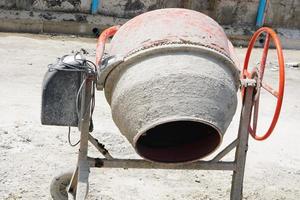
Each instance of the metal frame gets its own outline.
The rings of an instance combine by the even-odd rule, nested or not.
[[[176,170],[180,169],[191,170],[224,170],[233,171],[230,200],[241,200],[242,196],[244,172],[248,145],[249,132],[248,130],[251,118],[251,112],[256,85],[256,81],[253,79],[245,79],[241,80],[241,84],[245,89],[243,99],[243,105],[241,111],[240,121],[237,139],[236,139],[218,154],[211,161],[198,161],[186,164],[166,164],[156,163],[140,159],[121,159],[113,158],[105,148],[103,144],[99,143],[89,132],[89,128],[91,115],[91,107],[92,89],[94,78],[86,73],[86,82],[82,92],[81,103],[81,118],[79,128],[81,132],[80,145],[76,170],[74,172],[67,192],[72,195],[77,200],[83,200],[86,198],[88,191],[88,185],[89,171],[91,167],[100,168],[124,168],[163,169],[172,169]],[[88,157],[88,141],[90,141],[99,151],[105,158],[94,158]],[[234,149],[236,148],[234,161],[221,161],[222,158]]]

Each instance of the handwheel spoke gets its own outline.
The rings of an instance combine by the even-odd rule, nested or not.
[[[268,54],[269,47],[270,41],[270,35],[271,34],[267,33],[264,45],[263,53],[260,64],[259,76],[261,80],[263,79],[265,67]]]
[[[262,82],[262,87],[271,94],[275,97],[278,98],[278,91],[277,91],[267,84],[268,83]]]

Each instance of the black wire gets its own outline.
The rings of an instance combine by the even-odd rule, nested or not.
[[[71,127],[69,125],[68,129],[69,127],[68,134],[68,141],[69,145],[73,147],[77,146],[80,142],[80,140],[79,140],[74,144],[71,143],[70,135],[71,131]]]
[[[77,117],[80,118],[79,107],[79,100],[80,94],[82,90],[84,83],[85,85],[86,79],[84,79],[81,84],[77,92],[75,106],[76,104],[76,107]]]
[[[86,60],[81,59],[77,59],[77,60],[86,62],[86,63],[90,68],[91,70],[93,66],[94,67],[94,71],[97,72],[97,69],[96,64],[89,60],[84,59]]]
[[[76,53],[74,56],[74,62],[75,60],[78,64],[79,65],[74,65],[67,63],[66,63],[63,61],[64,59],[67,55],[66,55],[59,59],[61,63],[58,64],[63,65],[63,66],[67,68],[58,67],[60,66],[56,64],[54,65],[52,64],[48,65],[48,68],[51,70],[69,71],[87,72],[97,73],[97,68],[95,64],[91,61],[86,59],[77,59],[76,56],[81,53]],[[85,67],[82,67],[83,66]]]

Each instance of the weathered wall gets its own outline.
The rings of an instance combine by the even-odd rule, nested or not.
[[[253,26],[255,22],[258,4],[259,0],[180,0],[99,0],[98,13],[109,16],[125,18],[129,18],[150,10],[161,8],[178,7],[188,8],[206,13],[215,19],[222,25]],[[49,11],[76,12],[89,13],[92,0],[0,0],[0,7],[2,8],[9,9]],[[271,0],[266,17],[266,25],[285,28],[300,28],[300,0],[287,0],[283,1],[277,0]]]
[[[30,10],[47,10],[73,12],[77,12],[84,11],[80,8],[82,7],[81,2],[81,0],[4,0],[0,1],[0,7],[5,8],[11,9]]]

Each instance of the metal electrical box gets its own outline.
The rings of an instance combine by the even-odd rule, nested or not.
[[[46,125],[71,126],[78,127],[78,117],[77,110],[80,109],[75,106],[80,105],[79,101],[76,105],[77,94],[79,90],[81,83],[82,75],[82,71],[74,70],[74,68],[70,68],[70,66],[79,68],[82,63],[74,60],[77,59],[73,56],[66,56],[59,60],[54,64],[49,69],[46,73],[43,81],[42,96],[41,124]]]

